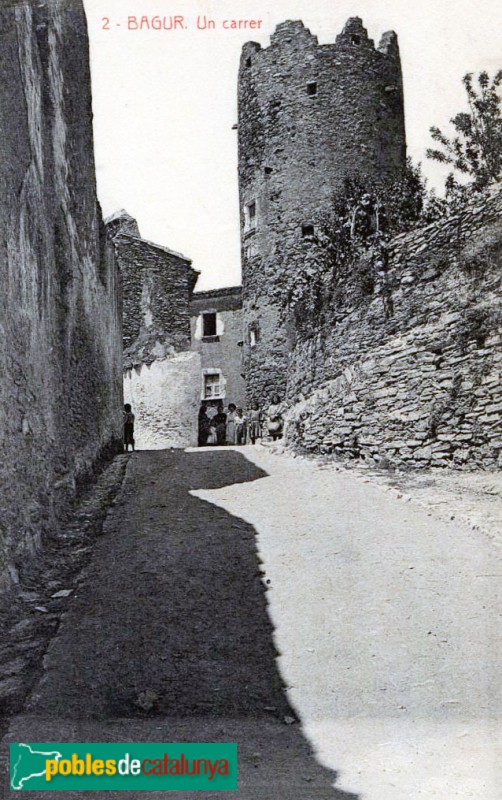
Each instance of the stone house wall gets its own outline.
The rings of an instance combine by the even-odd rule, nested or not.
[[[136,236],[123,232],[121,228],[112,238],[122,274],[124,315],[123,326],[124,348],[124,367],[151,361],[160,355],[159,348],[170,349],[177,351],[188,350],[190,345],[190,329],[189,300],[198,275],[191,267],[191,261],[180,254]]]
[[[112,237],[122,275],[124,316],[124,400],[132,405],[135,416],[135,441],[138,449],[157,449],[195,445],[197,441],[196,425],[199,403],[200,355],[190,352],[190,323],[189,302],[198,274],[191,266],[191,261],[180,254],[141,238],[137,224],[125,211],[107,220],[107,226]]]
[[[263,402],[277,391],[285,393],[288,344],[287,328],[279,314],[281,285],[294,267],[292,255],[305,233],[304,226],[317,226],[331,207],[334,192],[342,186],[345,177],[389,179],[399,173],[405,162],[405,135],[401,68],[396,34],[385,33],[377,49],[358,18],[351,18],[334,44],[319,45],[317,39],[300,21],[286,22],[278,26],[267,49],[251,41],[243,47],[239,73],[239,180],[245,332],[244,360],[249,399]],[[254,347],[249,347],[249,331],[252,326],[259,331],[259,340]]]
[[[355,308],[339,309],[338,321],[331,329],[318,330],[314,336],[298,341],[291,357],[288,380],[290,407],[285,435],[290,445],[314,452],[332,452],[373,463],[386,462],[403,465],[495,468],[502,465],[502,310],[501,306],[502,256],[502,193],[498,189],[487,198],[474,200],[470,207],[449,219],[395,238],[391,244],[389,272],[380,276],[373,295]]]
[[[43,3],[22,1],[2,5],[0,16],[2,43],[0,50],[0,115],[2,122],[0,170],[0,422],[0,587],[16,580],[24,562],[49,537],[57,537],[76,491],[103,459],[120,449],[122,434],[121,338],[119,277],[112,248],[107,239],[96,197],[88,44],[85,14],[80,0],[53,0]]]

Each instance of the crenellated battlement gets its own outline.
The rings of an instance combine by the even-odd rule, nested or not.
[[[370,38],[361,18],[357,17],[350,17],[347,21],[343,29],[334,42],[326,45],[319,45],[318,37],[305,27],[301,20],[289,20],[279,24],[270,38],[270,45],[264,48],[258,43],[251,41],[246,43],[243,48],[243,59],[258,53],[264,54],[278,48],[299,49],[319,47],[332,49],[337,47],[370,49],[384,55],[394,55],[398,54],[397,34],[393,31],[388,31],[382,34],[378,47],[375,47],[374,41]]]
[[[301,20],[295,21],[285,21],[277,26],[275,32],[271,35],[270,46],[291,46],[295,47],[309,45],[318,45],[318,40],[316,36],[312,34],[308,28],[306,28]]]

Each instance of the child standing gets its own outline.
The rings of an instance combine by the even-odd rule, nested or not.
[[[132,412],[131,405],[127,402],[124,406],[123,416],[124,428],[124,447],[126,453],[128,451],[130,445],[133,452],[135,448],[134,433],[134,428],[135,416]]]
[[[248,417],[248,432],[250,441],[254,445],[257,439],[261,437],[262,417],[262,413],[259,408],[258,403],[254,402],[251,407]]]
[[[246,444],[246,427],[247,419],[242,408],[238,408],[236,414],[235,418],[236,440],[236,445],[241,445]]]

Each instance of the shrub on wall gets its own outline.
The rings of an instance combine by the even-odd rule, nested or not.
[[[422,218],[426,189],[419,167],[414,167],[409,160],[406,168],[398,179],[387,183],[374,180],[346,179],[342,190],[333,196],[332,209],[318,219],[317,224],[292,246],[287,279],[282,290],[283,311],[292,313],[298,332],[307,336],[324,324],[334,322],[341,308],[348,310],[368,300],[373,294],[376,283],[380,284],[386,317],[392,314],[392,302],[386,279],[388,264],[387,246],[391,237],[416,225]]]

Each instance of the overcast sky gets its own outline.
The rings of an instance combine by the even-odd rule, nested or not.
[[[287,19],[302,19],[322,44],[334,41],[349,16],[360,16],[377,45],[383,31],[394,29],[398,34],[403,66],[408,154],[420,162],[432,185],[442,184],[437,166],[425,159],[431,125],[447,128],[450,117],[464,107],[463,74],[487,69],[492,73],[502,66],[502,2],[491,0],[266,0],[85,0],[90,35],[98,192],[105,216],[123,207],[137,218],[142,236],[185,254],[201,272],[198,290],[240,283],[237,174],[237,134],[231,129],[237,118],[236,85],[242,43],[252,39],[266,46],[276,25]],[[169,31],[127,31],[127,16],[182,15],[189,29]],[[219,23],[227,19],[262,19],[262,31],[223,30]],[[218,23],[217,30],[196,30],[196,17],[206,15]]]

